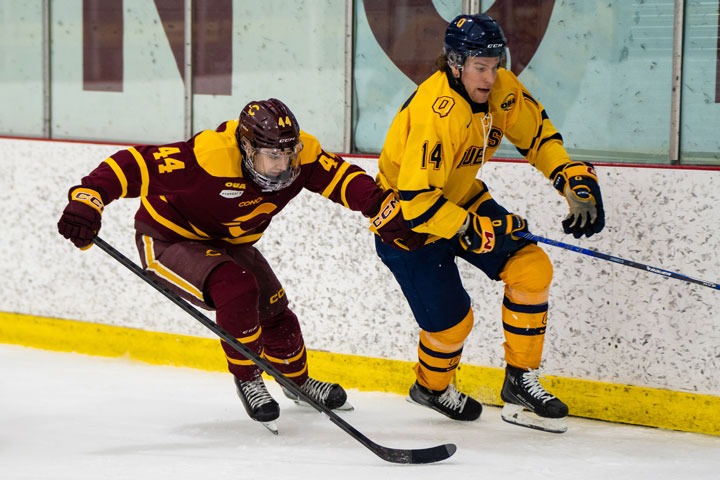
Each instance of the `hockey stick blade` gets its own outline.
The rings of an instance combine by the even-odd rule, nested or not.
[[[698,279],[681,274],[654,267],[589,249],[567,244],[539,236],[524,232],[517,232],[512,235],[515,235],[524,238],[528,240],[542,243],[601,259],[653,273],[666,277],[700,285],[715,289],[720,291],[720,284]]]
[[[334,412],[310,397],[293,382],[271,364],[239,341],[227,332],[181,297],[152,278],[140,267],[99,237],[94,237],[94,244],[110,256],[127,268],[209,329],[247,359],[251,361],[287,389],[321,413],[327,416],[332,422],[383,460],[393,463],[406,464],[422,464],[433,463],[447,459],[454,454],[457,448],[454,444],[447,444],[421,449],[395,449],[379,445],[371,440],[340,417]]]
[[[395,449],[381,446],[376,444],[375,448],[371,448],[376,455],[385,460],[392,463],[405,464],[426,464],[435,463],[447,459],[456,452],[457,448],[454,444],[446,444],[428,448],[403,450],[404,449]]]

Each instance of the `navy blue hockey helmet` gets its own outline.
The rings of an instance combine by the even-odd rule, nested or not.
[[[507,41],[499,24],[491,17],[485,14],[475,14],[473,15],[458,15],[447,27],[444,39],[444,52],[449,66],[461,69],[467,57],[500,57],[500,67],[505,67]]]

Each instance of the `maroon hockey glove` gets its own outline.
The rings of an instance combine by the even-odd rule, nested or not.
[[[370,230],[381,238],[382,242],[399,250],[414,250],[423,247],[427,238],[427,234],[419,233],[412,231],[407,225],[402,215],[399,200],[395,192],[391,190],[387,190],[383,195],[379,210],[374,215],[370,215]]]
[[[518,215],[511,214],[495,219],[478,215],[473,212],[469,212],[467,219],[460,231],[459,240],[462,248],[471,252],[481,254],[490,252],[496,249],[502,249],[511,241],[517,241],[522,239],[512,234],[519,231],[528,232],[526,221]]]
[[[572,234],[576,239],[585,235],[589,237],[603,229],[605,224],[605,216],[602,198],[594,167],[590,163],[584,162],[571,162],[557,169],[551,176],[553,180],[553,185],[561,194],[565,196],[569,206],[569,213],[562,223],[565,234]]]
[[[73,242],[75,246],[84,250],[92,246],[92,240],[99,231],[101,226],[101,216],[104,206],[100,192],[92,188],[81,186],[71,187],[69,194],[69,202],[65,209],[58,223],[58,230],[61,235]]]

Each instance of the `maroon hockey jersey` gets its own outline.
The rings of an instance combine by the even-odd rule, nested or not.
[[[135,146],[115,153],[82,180],[83,185],[103,189],[105,205],[116,199],[124,197],[140,197],[141,205],[135,216],[135,226],[139,233],[169,241],[191,240],[208,242],[218,246],[230,244],[253,244],[260,238],[272,219],[304,188],[319,194],[350,209],[363,212],[367,216],[376,213],[382,193],[372,178],[359,167],[344,161],[341,157],[324,151],[315,137],[302,131],[299,135],[304,147],[300,153],[301,171],[297,179],[288,187],[276,192],[263,192],[248,179],[244,178],[241,166],[242,159],[235,135],[238,120],[224,122],[215,130],[203,130],[188,141],[158,146]]]

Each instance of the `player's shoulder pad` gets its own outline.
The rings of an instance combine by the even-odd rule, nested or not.
[[[300,129],[299,139],[303,144],[303,148],[299,155],[300,157],[301,165],[312,163],[317,160],[322,152],[322,148],[317,139],[312,135]]]
[[[463,97],[450,87],[448,80],[444,72],[436,72],[419,86],[417,92],[410,105],[414,124],[430,124],[442,131],[448,128],[452,130],[460,130],[464,128],[472,121],[472,111],[470,105]]]
[[[511,112],[515,107],[518,101],[522,99],[524,88],[513,72],[502,68],[498,72],[495,82],[493,85],[489,99],[490,107],[490,111],[498,111]]]
[[[445,120],[457,115],[463,108],[464,103],[461,98],[449,85],[445,72],[436,72],[419,86],[416,97],[413,102],[415,113],[419,113],[428,117]]]
[[[238,119],[223,122],[216,130],[205,130],[197,134],[193,140],[193,151],[199,166],[209,174],[216,177],[242,177],[241,162],[241,153],[235,137],[235,132],[238,126]]]

